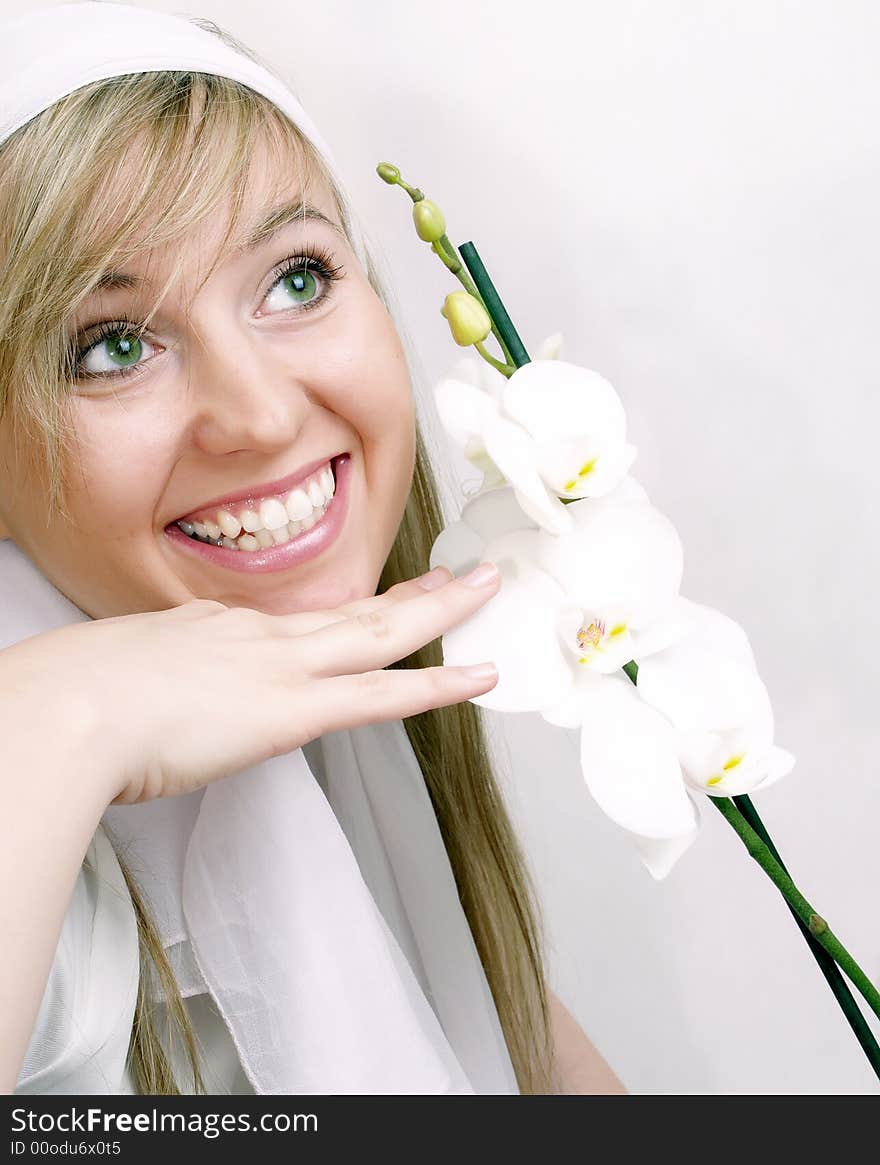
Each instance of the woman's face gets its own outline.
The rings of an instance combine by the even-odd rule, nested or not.
[[[308,204],[330,220],[291,221],[252,247],[223,260],[197,293],[193,291],[220,245],[225,217],[186,240],[184,276],[166,297],[140,343],[130,334],[100,335],[100,324],[144,318],[152,287],[161,288],[170,256],[157,251],[125,266],[123,273],[139,281],[133,288],[114,288],[95,295],[71,321],[71,333],[80,335],[82,377],[70,391],[76,444],[68,468],[68,518],[46,523],[47,482],[12,458],[6,428],[0,428],[0,533],[8,533],[61,591],[93,618],[167,608],[200,596],[275,613],[331,607],[374,592],[404,510],[415,461],[415,421],[408,371],[396,328],[345,239],[330,195],[312,183]],[[273,179],[267,153],[256,151],[239,241],[244,241],[281,203],[297,201],[298,191]],[[300,258],[311,248],[343,271],[334,280]],[[216,536],[219,522],[233,538],[220,548],[192,538],[191,531]]]

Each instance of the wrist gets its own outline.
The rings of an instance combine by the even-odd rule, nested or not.
[[[121,782],[116,767],[111,764],[107,744],[107,730],[93,701],[85,694],[57,691],[51,681],[34,682],[21,660],[13,657],[14,648],[3,651],[0,666],[0,723],[6,772],[19,784],[27,784],[36,797],[70,807],[75,806],[89,818],[94,817],[96,826],[107,806],[121,791]]]

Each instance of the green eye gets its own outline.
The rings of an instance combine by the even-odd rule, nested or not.
[[[137,363],[142,356],[143,346],[141,340],[135,336],[125,334],[109,337],[105,342],[109,358],[121,367],[125,368]]]
[[[284,280],[288,291],[293,295],[297,302],[306,302],[312,298],[317,290],[317,283],[313,274],[307,268],[290,273]]]
[[[139,372],[140,366],[152,353],[152,345],[140,338],[134,325],[127,321],[102,323],[96,337],[86,346],[74,354],[72,375],[74,380],[94,380],[104,378],[122,377]]]

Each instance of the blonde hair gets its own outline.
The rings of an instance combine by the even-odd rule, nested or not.
[[[170,70],[95,81],[68,95],[28,122],[0,146],[0,248],[4,277],[0,297],[0,422],[7,417],[16,454],[41,457],[50,483],[48,511],[64,510],[64,476],[72,435],[64,406],[70,391],[70,353],[64,325],[104,272],[146,249],[170,243],[212,216],[231,193],[233,210],[216,265],[234,231],[244,198],[253,143],[264,139],[305,184],[317,179],[331,192],[350,238],[351,230],[346,202],[311,143],[272,103],[234,80],[196,72]],[[466,701],[403,720],[420,765],[450,861],[459,894],[493,996],[521,1093],[557,1092],[543,959],[541,918],[535,890],[493,774],[480,708]],[[204,1092],[194,1033],[156,928],[126,863],[119,855],[137,917],[142,971],[129,1052],[129,1067],[139,1093],[168,1094],[180,1091],[152,1014],[149,986],[155,976],[166,1000],[167,1040],[181,1039],[195,1092]],[[437,487],[418,426],[415,471],[405,511],[380,581],[381,589],[426,570],[430,549],[444,522]],[[394,666],[425,667],[443,662],[437,640]],[[371,259],[367,271],[372,286],[390,311],[390,302]],[[253,54],[210,21],[195,21],[253,58]],[[143,327],[181,271],[178,264],[159,293]],[[136,146],[137,167],[126,166]]]

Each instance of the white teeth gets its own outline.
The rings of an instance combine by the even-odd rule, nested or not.
[[[312,480],[308,487],[308,496],[314,507],[317,508],[321,506],[325,499],[324,492],[322,487],[317,480]]]
[[[284,505],[277,498],[270,498],[263,501],[260,506],[259,513],[263,526],[271,532],[282,528],[286,528],[289,517]]]
[[[304,490],[298,488],[291,491],[286,500],[286,510],[289,520],[294,521],[301,520],[311,513],[313,507],[309,497]]]
[[[252,534],[263,527],[261,519],[259,514],[252,510],[246,509],[240,515],[241,525],[246,532]]]
[[[331,466],[327,464],[317,477],[313,477],[306,488],[298,487],[292,490],[284,500],[269,498],[262,501],[257,509],[244,509],[237,515],[228,509],[218,509],[215,520],[191,521],[178,520],[177,526],[188,536],[196,536],[203,541],[233,549],[249,551],[280,545],[308,529],[322,518],[335,493],[335,483]]]
[[[235,516],[225,509],[221,509],[217,515],[217,524],[224,535],[230,539],[236,539],[242,530],[242,524]]]

